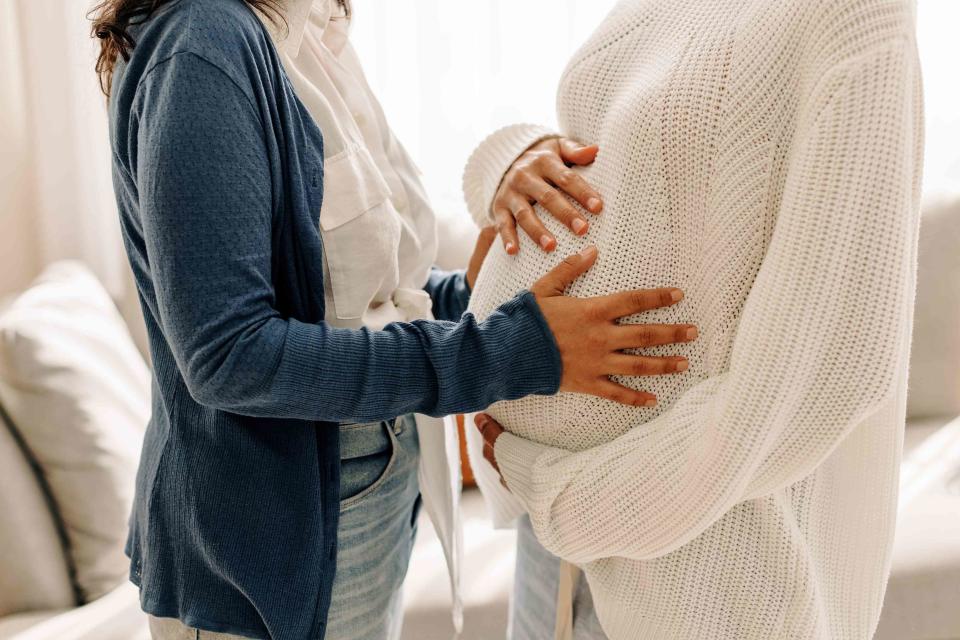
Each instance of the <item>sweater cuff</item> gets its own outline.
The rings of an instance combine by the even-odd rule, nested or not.
[[[514,358],[510,373],[514,381],[522,387],[528,387],[531,381],[544,381],[535,385],[536,390],[531,393],[543,395],[552,395],[558,393],[562,376],[562,360],[556,340],[533,294],[525,289],[514,298],[500,306],[498,310],[509,316],[525,315],[532,322],[514,325],[522,328],[514,334],[521,340],[514,346],[519,357]]]
[[[520,124],[506,127],[494,132],[481,143],[468,160],[463,177],[463,190],[468,210],[481,228],[490,225],[493,221],[491,210],[492,202],[505,174],[520,155],[532,146],[545,139],[559,135],[545,127],[529,124]]]
[[[504,432],[497,439],[494,450],[495,459],[509,490],[528,507],[535,497],[534,492],[533,468],[537,459],[544,453],[553,450],[552,448],[514,435],[508,432]]]

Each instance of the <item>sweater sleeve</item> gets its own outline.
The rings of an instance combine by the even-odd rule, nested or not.
[[[142,81],[134,109],[136,120],[136,178],[144,247],[157,300],[158,322],[192,397],[204,406],[245,415],[331,421],[384,419],[410,412],[441,415],[478,409],[502,398],[557,391],[561,365],[556,345],[531,293],[521,293],[481,324],[470,314],[458,322],[393,323],[381,331],[339,329],[284,317],[275,309],[271,273],[272,183],[262,121],[247,92],[216,66],[191,53],[181,53],[156,66]]]
[[[579,564],[614,555],[644,560],[664,555],[691,541],[738,503],[780,491],[812,473],[855,426],[896,400],[908,359],[914,289],[922,135],[921,91],[914,47],[901,41],[842,64],[821,81],[798,129],[779,214],[768,251],[742,312],[728,372],[697,384],[661,415],[609,443],[583,452],[571,453],[502,434],[494,452],[509,487],[525,502],[538,537],[551,552]]]
[[[518,157],[525,151],[542,140],[559,135],[541,126],[529,124],[519,124],[502,128],[489,136],[481,143],[468,160],[463,177],[463,189],[467,207],[479,227],[489,226],[493,221],[491,209],[494,197],[504,176]]]

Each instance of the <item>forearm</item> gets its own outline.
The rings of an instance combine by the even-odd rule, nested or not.
[[[248,334],[241,334],[218,354],[209,354],[185,375],[199,401],[215,408],[250,415],[332,421],[385,419],[410,412],[441,415],[478,410],[499,400],[555,392],[559,384],[560,365],[552,337],[530,293],[506,303],[482,324],[467,314],[459,323],[423,321],[391,324],[381,331],[336,329],[323,324],[314,325],[274,318]]]

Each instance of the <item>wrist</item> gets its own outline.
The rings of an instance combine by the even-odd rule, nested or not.
[[[468,161],[463,175],[463,189],[468,209],[480,227],[492,224],[491,206],[496,192],[505,174],[520,155],[532,146],[543,140],[558,135],[549,129],[531,124],[521,124],[506,127],[494,132],[479,145]]]
[[[515,495],[525,501],[529,500],[533,496],[534,488],[533,470],[539,455],[549,448],[543,445],[519,437],[508,432],[504,432],[498,436],[494,449],[494,455],[502,477],[508,489]]]
[[[544,382],[534,394],[553,395],[559,391],[563,370],[560,351],[555,337],[533,293],[529,291],[522,291],[514,298],[500,306],[498,310],[508,316],[515,329],[511,347],[515,357],[511,373],[517,375],[519,379],[534,375],[546,375]]]

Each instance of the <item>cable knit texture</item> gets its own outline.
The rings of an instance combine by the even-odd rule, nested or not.
[[[694,344],[648,350],[689,357],[691,371],[681,376],[624,379],[625,384],[657,393],[656,409],[632,408],[573,393],[497,404],[490,411],[507,429],[495,450],[508,484],[528,509],[537,534],[547,549],[584,567],[604,629],[614,640],[834,638],[869,639],[875,629],[883,597],[893,535],[914,291],[922,137],[921,90],[914,31],[914,4],[905,0],[666,0],[624,0],[575,56],[561,80],[558,103],[561,133],[601,146],[596,165],[577,170],[602,191],[607,206],[582,240],[539,211],[559,240],[558,252],[547,256],[524,237],[518,258],[495,247],[478,280],[470,306],[481,318],[587,241],[600,246],[599,262],[571,291],[576,296],[593,296],[627,288],[678,286],[687,292],[683,303],[627,322],[694,322],[702,335]],[[490,140],[473,157],[465,175],[490,172],[486,185],[498,179],[510,163],[484,151],[498,146]],[[466,193],[474,215],[483,218],[491,205]]]

